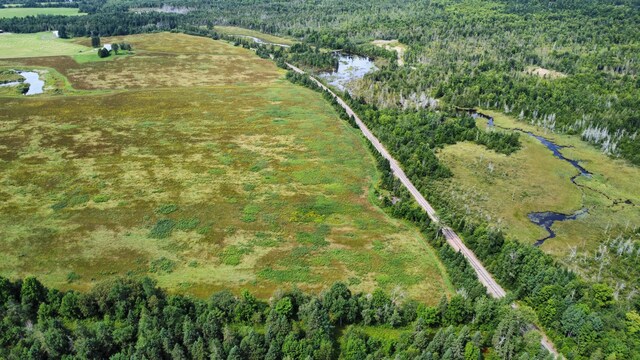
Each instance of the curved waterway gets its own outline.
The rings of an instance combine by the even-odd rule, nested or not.
[[[531,133],[533,132],[526,131],[519,129],[513,129],[527,134],[535,138],[553,152],[554,156],[565,161],[569,163],[581,173],[579,175],[590,177],[592,174],[580,165],[578,161],[567,158],[562,154],[560,150],[566,147],[554,143],[548,139],[538,135]],[[574,182],[575,177],[573,177],[570,179]]]
[[[528,214],[529,220],[533,223],[544,228],[549,234],[547,237],[538,240],[533,244],[536,246],[540,246],[547,240],[556,237],[556,233],[553,231],[552,227],[555,222],[575,220],[584,215],[588,214],[588,209],[583,207],[572,214],[566,214],[555,212],[532,212]],[[557,144],[548,139],[530,132],[519,129],[513,129],[513,130],[525,133],[535,138],[552,152],[554,156],[570,164],[580,172],[576,175],[571,177],[570,180],[574,185],[578,186],[575,179],[579,176],[591,177],[592,174],[579,164],[577,160],[566,158],[560,150],[566,147]]]
[[[27,93],[24,95],[34,95],[43,93],[43,90],[45,82],[39,78],[39,74],[35,72],[23,71],[17,71],[18,74],[25,78],[24,82],[30,85]],[[10,86],[16,86],[20,84],[20,81],[14,81],[16,82],[11,82],[3,84],[0,84],[1,87]]]
[[[547,240],[556,237],[555,233],[552,229],[553,224],[557,221],[562,221],[575,220],[583,215],[588,214],[588,208],[583,208],[571,214],[565,214],[554,212],[534,212],[527,214],[530,221],[544,228],[549,234],[548,236],[539,240],[534,243],[535,246],[540,246]],[[579,176],[591,177],[592,174],[579,164],[578,160],[569,159],[562,154],[561,149],[566,147],[554,143],[548,139],[530,132],[519,129],[513,129],[525,133],[535,138],[552,152],[554,156],[569,163],[580,172],[578,174],[571,177],[570,180],[574,185],[578,186],[575,179]]]
[[[556,233],[553,231],[552,226],[556,222],[575,220],[583,216],[588,214],[588,209],[584,207],[571,214],[566,214],[548,211],[540,212],[532,212],[527,215],[531,222],[543,228],[548,232],[548,236],[538,240],[533,245],[540,246],[547,240],[556,237]],[[544,137],[531,132],[516,128],[514,129],[502,128],[502,129],[522,132],[536,139],[548,149],[552,152],[554,156],[570,164],[580,172],[576,175],[571,177],[570,180],[574,185],[580,187],[575,180],[578,176],[590,177],[593,174],[580,165],[578,160],[570,159],[563,155],[561,150],[567,147],[559,145]],[[488,126],[496,126],[493,122],[493,117],[481,113],[470,109],[464,109],[462,110],[471,112],[474,117],[480,116],[488,120]]]

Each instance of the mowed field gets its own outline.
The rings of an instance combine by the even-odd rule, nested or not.
[[[631,269],[615,267],[623,263],[616,257],[629,256],[634,257],[637,246],[628,248],[618,255],[618,242],[638,243],[640,239],[637,234],[640,224],[640,169],[603,155],[599,150],[581,141],[578,137],[554,134],[496,112],[481,110],[494,117],[497,126],[509,129],[518,128],[541,135],[566,148],[560,150],[567,158],[579,160],[581,165],[594,175],[589,178],[581,176],[576,179],[578,187],[569,180],[579,171],[567,162],[553,156],[552,152],[534,138],[525,134],[521,134],[522,149],[509,156],[498,154],[481,146],[467,142],[445,147],[437,155],[454,173],[454,178],[440,183],[440,187],[460,203],[472,214],[505,231],[511,237],[530,244],[549,235],[544,229],[530,222],[526,215],[531,212],[550,211],[571,214],[584,207],[588,209],[588,214],[575,220],[555,223],[552,227],[558,237],[547,240],[541,248],[575,270],[583,272],[587,278],[597,280],[597,268],[601,265],[593,260],[600,255],[600,245],[608,245],[607,266],[601,275],[605,275],[610,271],[631,274]],[[478,119],[478,126],[486,127],[486,120]],[[616,278],[626,278],[617,273]],[[633,251],[627,255],[626,250]]]
[[[7,18],[22,17],[42,15],[55,15],[70,16],[85,15],[84,13],[80,13],[78,8],[54,8],[6,8],[0,9],[0,18]]]
[[[52,32],[39,32],[41,33],[21,34],[4,33],[0,34],[0,59],[32,57],[41,57],[61,55],[73,55],[93,50],[87,46],[80,45],[69,39],[61,39],[54,36]],[[12,9],[1,9],[0,12],[7,10]]]
[[[0,99],[0,253],[0,275],[15,277],[35,275],[55,287],[85,289],[101,279],[117,275],[152,276],[167,289],[204,296],[222,288],[247,289],[268,297],[275,289],[296,285],[304,289],[319,290],[340,279],[356,289],[368,291],[379,285],[388,290],[398,287],[411,296],[433,304],[451,289],[442,265],[414,227],[390,218],[372,203],[372,186],[377,176],[371,156],[356,131],[345,124],[319,94],[285,81],[283,71],[248,50],[210,39],[165,33],[102,40],[108,42],[125,40],[133,45],[136,54],[111,61],[78,64],[66,56],[9,60],[2,63],[53,69],[67,77],[75,90],[67,94],[30,97],[7,97]]]

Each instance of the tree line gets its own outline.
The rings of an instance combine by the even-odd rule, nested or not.
[[[405,298],[398,292],[388,294],[378,289],[369,294],[353,293],[344,283],[336,283],[319,294],[309,294],[296,289],[276,291],[267,303],[244,291],[238,296],[228,291],[215,292],[206,300],[180,295],[169,295],[149,279],[120,278],[101,283],[88,293],[50,289],[31,276],[14,282],[0,276],[0,356],[10,359],[82,358],[89,359],[235,359],[378,359],[389,358],[434,359],[544,359],[549,356],[539,345],[539,334],[526,328],[533,315],[530,311],[513,309],[505,303],[483,296],[456,295],[448,299],[444,296],[437,306],[430,306]],[[403,329],[403,335],[397,339],[378,338],[367,334],[366,327],[386,329]],[[454,260],[457,254],[448,254]]]

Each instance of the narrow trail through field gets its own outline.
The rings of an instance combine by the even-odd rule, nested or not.
[[[434,209],[411,182],[397,162],[380,142],[343,99],[338,96],[317,79],[309,75],[309,78],[324,90],[331,94],[344,109],[348,115],[353,117],[356,123],[366,138],[373,144],[376,149],[383,157],[389,161],[392,170],[394,174],[408,190],[421,207],[425,210],[430,219],[437,224],[441,224],[439,219]],[[489,294],[495,298],[502,298],[506,296],[506,292],[496,281],[471,250],[466,246],[458,235],[449,227],[443,226],[441,230],[446,239],[448,244],[455,250],[461,253],[468,261],[475,271],[480,282],[486,287]],[[542,337],[541,344],[544,348],[557,357],[558,354],[553,345],[542,330],[532,325],[532,327],[540,331]],[[300,74],[306,74],[302,70],[288,63],[285,64],[292,70]],[[517,308],[517,304],[513,303],[512,307]]]

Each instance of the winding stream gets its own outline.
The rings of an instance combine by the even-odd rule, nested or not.
[[[554,143],[548,139],[530,132],[519,129],[513,129],[527,134],[535,138],[553,152],[554,156],[565,161],[569,163],[581,173],[579,175],[590,177],[592,174],[580,165],[578,161],[567,158],[562,154],[560,150],[566,147]],[[573,177],[570,179],[574,182],[575,177]]]
[[[538,240],[534,243],[534,246],[541,246],[546,240],[557,237],[552,227],[555,222],[575,220],[588,214],[588,209],[584,207],[571,214],[566,214],[548,211],[542,212],[530,212],[527,216],[531,222],[545,229],[550,234],[546,237]],[[593,174],[580,165],[578,160],[570,159],[563,155],[561,150],[567,147],[559,145],[544,137],[522,129],[515,128],[513,129],[500,127],[505,130],[518,131],[526,134],[536,139],[553,153],[554,156],[570,164],[580,172],[576,175],[572,176],[570,180],[574,185],[580,187],[583,192],[582,186],[576,183],[576,178],[580,176],[590,177]],[[497,126],[493,122],[493,117],[478,112],[473,109],[472,116],[476,117],[480,116],[488,120],[488,127]],[[463,110],[468,112],[468,109]]]
[[[543,244],[546,240],[556,237],[555,233],[552,229],[554,222],[559,221],[575,220],[583,215],[588,214],[588,209],[583,207],[583,208],[571,214],[565,214],[554,212],[534,212],[527,214],[530,221],[544,228],[549,234],[548,236],[535,242],[534,245],[539,246]],[[575,179],[579,176],[591,177],[592,174],[579,164],[577,160],[570,159],[564,156],[560,150],[566,147],[554,143],[548,139],[530,132],[519,129],[513,129],[525,133],[535,138],[552,152],[554,156],[569,163],[580,172],[576,175],[571,177],[570,180],[574,185],[579,186],[576,182]]]

